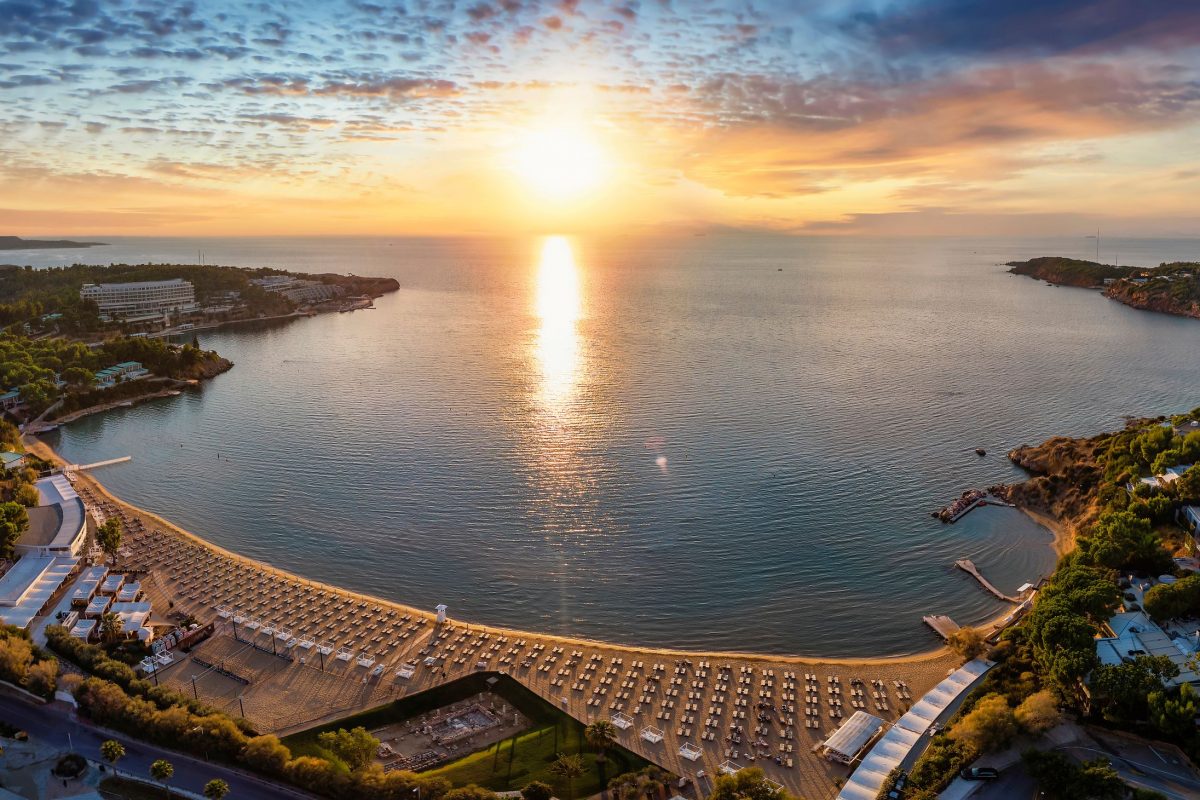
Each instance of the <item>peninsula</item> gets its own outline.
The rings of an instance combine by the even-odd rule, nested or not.
[[[1024,261],[1007,262],[1011,273],[1039,279],[1055,285],[1102,290],[1106,297],[1135,308],[1200,319],[1200,262],[1180,262],[1164,263],[1156,268],[1145,269],[1137,267],[1102,264],[1098,262],[1061,257],[1040,257]]]
[[[80,242],[69,240],[41,240],[23,239],[17,236],[0,236],[0,251],[46,249],[70,249],[87,248],[95,246],[103,246],[107,244],[102,242]]]

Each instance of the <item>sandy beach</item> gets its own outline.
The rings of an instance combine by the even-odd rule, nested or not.
[[[244,715],[263,731],[287,733],[402,697],[481,669],[500,669],[585,723],[622,711],[635,722],[619,739],[624,746],[679,774],[712,773],[737,751],[716,736],[738,723],[740,699],[731,710],[695,680],[678,716],[674,699],[636,698],[637,665],[659,663],[666,669],[708,671],[710,664],[761,680],[762,698],[792,697],[801,671],[809,707],[796,709],[795,731],[773,730],[762,738],[780,737],[757,761],[771,777],[804,797],[831,797],[849,770],[817,756],[812,750],[853,711],[842,708],[841,689],[856,680],[878,687],[879,696],[855,696],[865,710],[889,720],[898,716],[961,662],[945,647],[901,657],[823,659],[744,652],[701,652],[631,646],[475,624],[455,619],[436,626],[432,612],[349,591],[284,572],[216,546],[154,514],[117,499],[93,476],[79,471],[74,476],[76,486],[91,506],[122,518],[128,535],[116,568],[139,571],[156,607],[218,623],[217,634],[160,674],[160,679],[236,715]],[[570,673],[571,664],[609,665],[599,686],[586,685],[591,673]],[[292,649],[306,637],[329,644],[331,654],[317,662],[312,650]],[[27,439],[29,452],[60,464],[64,461],[44,442]],[[700,760],[682,760],[679,747],[699,737],[703,752]],[[244,677],[246,682],[235,682],[192,660],[197,657]],[[661,727],[663,741],[651,745],[637,734],[648,725]],[[391,676],[406,663],[415,666],[415,675],[403,681]],[[253,631],[235,626],[235,618],[262,621]],[[776,680],[782,680],[785,691],[776,696]],[[663,703],[652,717],[650,703]],[[338,643],[343,660],[331,655]],[[291,640],[280,644],[271,633]]]

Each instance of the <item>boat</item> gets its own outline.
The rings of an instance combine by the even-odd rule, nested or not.
[[[117,404],[118,406],[128,408],[133,406],[135,404],[131,401],[124,401]]]
[[[974,451],[977,455],[982,457],[986,455],[986,451],[984,448],[980,447],[981,448],[976,448]]]
[[[182,393],[181,392],[177,390],[171,390],[167,392],[168,396],[178,396]]]

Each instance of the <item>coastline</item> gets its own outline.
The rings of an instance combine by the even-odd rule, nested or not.
[[[467,626],[470,630],[508,637],[535,637],[572,646],[600,647],[618,652],[660,655],[679,658],[721,658],[781,664],[858,666],[928,664],[945,659],[952,654],[945,644],[918,653],[888,656],[854,657],[826,657],[716,650],[704,651],[634,645],[476,623],[452,617],[451,622]],[[278,577],[288,579],[356,601],[365,601],[432,620],[436,616],[428,611],[388,599],[350,590],[286,571],[226,549],[155,514],[116,497],[93,476],[84,472],[76,472],[76,479],[85,483],[98,495],[119,506],[132,516],[139,517],[167,532],[222,556]],[[27,435],[24,440],[28,451],[59,466],[68,463],[44,441]],[[1012,610],[1007,609],[977,626],[982,629],[992,628]]]

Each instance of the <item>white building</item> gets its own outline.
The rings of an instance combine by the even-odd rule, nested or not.
[[[83,502],[67,479],[60,474],[40,479],[34,484],[39,494],[40,501],[39,506],[28,509],[29,527],[21,536],[14,548],[17,554],[23,556],[66,557],[78,556],[84,544],[87,529],[85,507]]]
[[[121,283],[84,284],[80,291],[81,299],[97,302],[102,319],[119,318],[129,322],[152,321],[167,314],[189,313],[198,310],[193,284],[180,278],[170,280]]]

